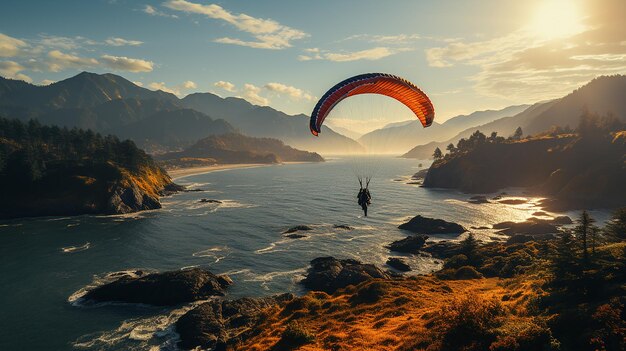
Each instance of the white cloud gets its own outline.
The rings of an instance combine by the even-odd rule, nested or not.
[[[56,36],[50,35],[41,34],[39,39],[34,41],[37,45],[45,47],[49,49],[57,49],[69,51],[78,49],[85,46],[98,45],[99,43],[93,40],[79,36],[73,37]]]
[[[150,5],[145,5],[145,7],[141,10],[145,13],[154,16],[167,17],[174,18],[178,18],[178,16],[171,14],[169,14],[159,11],[152,6]]]
[[[252,84],[245,83],[243,90],[243,98],[244,98],[253,104],[260,105],[264,106],[269,104],[270,101],[267,98],[260,96],[261,88],[260,88]]]
[[[252,41],[226,37],[216,39],[214,42],[266,49],[283,49],[287,47],[291,47],[291,41],[301,39],[309,35],[304,32],[281,24],[271,19],[265,19],[257,18],[244,14],[233,14],[220,6],[215,4],[204,5],[184,0],[168,0],[163,4],[168,8],[179,11],[204,15],[210,18],[225,21],[241,31],[251,34],[256,40]]]
[[[140,87],[143,87],[144,83],[143,85],[143,82],[139,81],[133,81],[133,85],[134,84]]]
[[[318,51],[307,51],[308,55],[302,55],[298,56],[298,60],[302,61],[317,60],[325,60],[337,62],[346,62],[360,60],[378,60],[402,52],[411,50],[407,48],[399,48],[375,47],[375,48],[351,52],[331,52],[318,50]],[[310,50],[314,49],[306,49]]]
[[[155,90],[159,90],[177,95],[180,95],[180,91],[174,88],[168,88],[164,82],[152,82],[147,86],[151,89]]]
[[[41,81],[39,85],[46,86],[54,83],[57,81],[45,79]]]
[[[98,60],[91,58],[86,58],[64,53],[58,50],[53,50],[48,53],[48,69],[53,72],[57,72],[67,68],[83,69],[88,67],[92,67],[98,65]]]
[[[135,72],[149,72],[153,70],[154,63],[150,61],[125,57],[121,57],[108,55],[101,56],[103,64],[107,67],[115,70]]]
[[[279,94],[286,95],[296,100],[314,101],[316,98],[309,94],[298,88],[275,82],[264,84],[264,88],[268,90]]]
[[[417,40],[421,39],[421,36],[417,34],[410,34],[388,35],[376,35],[361,34],[357,35],[354,35],[346,38],[342,41],[355,40],[361,40],[375,43],[379,43],[387,45],[406,44],[414,42]]]
[[[144,43],[142,41],[134,40],[130,40],[122,38],[116,37],[111,37],[107,39],[106,38],[105,42],[107,45],[114,46],[138,46]]]
[[[148,85],[148,88],[155,90],[160,90],[177,95],[179,97],[183,95],[183,91],[197,88],[197,84],[195,82],[187,80],[180,84],[176,85],[172,87],[167,85],[163,82],[153,82]],[[135,82],[138,86],[140,82]]]
[[[197,84],[195,82],[191,81],[186,81],[182,83],[182,87],[185,89],[195,89],[197,88]]]
[[[28,45],[25,41],[8,36],[4,34],[0,33],[0,57],[12,57],[16,56],[20,54],[21,50],[28,46]]]
[[[32,80],[30,77],[20,72],[25,69],[25,67],[16,62],[12,61],[0,61],[0,75],[4,77],[13,79],[22,80],[30,83]]]
[[[230,92],[235,92],[235,86],[233,83],[225,81],[219,81],[215,83],[214,82],[214,86]]]

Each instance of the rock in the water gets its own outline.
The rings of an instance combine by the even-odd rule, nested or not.
[[[423,180],[426,176],[428,172],[428,169],[423,169],[415,173],[412,177],[412,179],[417,180]]]
[[[335,225],[332,227],[336,229],[353,230],[354,228],[348,225]]]
[[[532,235],[557,234],[559,230],[554,220],[544,220],[532,217],[523,222],[513,222],[509,221],[498,223],[493,225],[493,229],[500,229],[500,233],[507,235],[523,234]],[[557,221],[566,221],[566,218],[561,218]]]
[[[83,298],[87,300],[98,302],[114,302],[137,303],[156,305],[174,305],[208,298],[212,296],[222,296],[226,287],[232,284],[232,280],[226,276],[217,276],[208,271],[198,268],[184,270],[154,273],[135,278],[123,276],[119,279],[88,291]]]
[[[300,282],[308,289],[318,291],[322,291],[331,294],[337,290],[350,285],[355,285],[367,280],[377,278],[390,279],[390,276],[379,268],[371,264],[364,264],[358,261],[350,259],[336,259],[332,257],[322,257],[314,259],[310,262],[311,266],[308,270],[305,278]]]
[[[478,195],[480,196],[475,196],[471,197],[468,201],[470,203],[476,204],[480,204],[489,203],[489,201],[486,196],[482,195]]]
[[[419,251],[424,245],[428,237],[424,235],[413,235],[403,239],[393,242],[387,246],[390,250],[398,252],[417,254]]]
[[[295,239],[306,238],[307,236],[303,234],[295,233],[291,233],[293,234],[289,234],[283,235],[286,237],[291,239]]]
[[[529,201],[526,199],[505,199],[503,200],[497,201],[502,204],[514,205],[518,205],[527,203]]]
[[[299,225],[290,228],[284,231],[283,234],[288,234],[293,233],[299,231],[309,231],[313,230],[313,228],[309,226],[305,225]]]
[[[179,192],[183,192],[187,190],[184,186],[173,183],[168,183],[170,184],[165,185],[163,189],[161,190],[160,195],[163,196],[168,196]]]
[[[475,227],[477,226],[472,226],[471,229],[479,230],[483,230],[490,229],[489,227],[485,226],[481,226]]]
[[[105,212],[109,214],[119,214],[135,212],[143,210],[158,209],[162,207],[157,197],[149,194],[138,187],[135,183],[132,183],[128,186],[124,186],[118,185],[112,193],[107,203]]]
[[[398,228],[411,231],[411,232],[423,234],[459,234],[467,231],[464,227],[456,223],[450,222],[440,219],[436,219],[425,217],[418,215],[406,223],[400,225]]]
[[[441,259],[449,258],[456,255],[460,253],[460,246],[458,243],[449,241],[441,241],[437,242],[430,242],[423,247],[422,250],[423,251],[431,254],[433,257]]]
[[[212,199],[208,199],[204,198],[199,201],[199,202],[204,203],[214,203],[221,204],[222,202],[223,201]]]
[[[386,264],[395,269],[402,272],[406,272],[411,271],[411,267],[401,258],[395,257],[391,257],[387,260]]]
[[[175,324],[176,331],[180,336],[179,347],[185,349],[193,349],[198,348],[212,350],[226,350],[227,345],[233,345],[245,338],[252,327],[259,322],[264,311],[270,308],[284,305],[285,303],[294,299],[292,293],[260,298],[242,298],[235,300],[214,300],[200,305],[184,314]]]

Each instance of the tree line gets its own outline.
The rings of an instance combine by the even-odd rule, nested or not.
[[[150,166],[155,165],[153,159],[129,140],[120,141],[117,137],[111,135],[103,136],[90,130],[53,126],[41,125],[36,119],[25,122],[15,119],[0,118],[0,179],[9,183],[13,182],[26,183],[35,181],[43,177],[51,165],[65,164],[112,163],[133,171],[138,170],[143,166]]]

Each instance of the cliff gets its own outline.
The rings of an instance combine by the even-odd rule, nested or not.
[[[0,191],[3,195],[0,204],[0,218],[64,215],[95,214],[118,214],[160,208],[159,197],[167,192],[180,190],[179,186],[173,184],[169,176],[146,154],[129,141],[121,141],[111,136],[103,137],[90,131],[60,129],[56,127],[46,127],[32,121],[27,124],[0,118]]]
[[[506,187],[527,187],[531,191],[550,198],[543,204],[554,210],[612,207],[623,205],[626,198],[626,188],[622,182],[626,177],[626,166],[624,162],[626,147],[624,132],[605,133],[600,135],[562,134],[554,136],[541,136],[524,140],[495,142],[479,141],[472,147],[461,151],[457,150],[434,162],[428,172],[424,181],[424,186],[434,188],[453,188],[472,193],[490,193]]]

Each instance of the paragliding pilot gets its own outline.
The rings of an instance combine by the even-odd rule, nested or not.
[[[358,195],[357,194],[358,204],[360,205],[364,212],[364,216],[367,217],[367,211],[368,207],[371,203],[371,197],[370,193],[368,189],[370,179],[366,179],[366,183],[364,188],[363,186],[363,182],[361,178],[359,178],[360,189]]]

